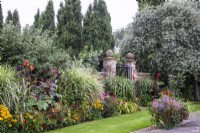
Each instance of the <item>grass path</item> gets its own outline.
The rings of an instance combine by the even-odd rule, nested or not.
[[[151,125],[150,119],[151,117],[147,109],[144,109],[144,110],[134,113],[135,114],[122,115],[110,118],[104,119],[99,120],[90,122],[82,123],[77,125],[71,126],[65,128],[59,129],[52,131],[46,132],[49,133],[128,133],[132,131],[134,131],[147,127]],[[195,112],[200,110],[200,102],[196,103],[194,103],[190,104],[189,108],[190,112]]]

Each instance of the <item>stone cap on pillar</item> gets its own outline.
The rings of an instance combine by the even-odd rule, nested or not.
[[[126,62],[136,62],[134,59],[134,55],[132,53],[128,53],[126,56]]]

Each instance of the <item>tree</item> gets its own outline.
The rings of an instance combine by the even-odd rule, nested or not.
[[[57,14],[57,35],[60,37],[62,33],[62,26],[64,26],[65,25],[64,20],[62,15],[64,15],[64,6],[62,1],[60,4],[60,7]]]
[[[95,50],[103,50],[104,52],[108,50],[108,49],[112,49],[114,46],[114,38],[112,34],[112,31],[110,14],[108,13],[106,4],[104,0],[96,0],[93,2],[93,6],[90,5],[84,18],[83,25],[84,26],[83,33],[84,45],[92,46]]]
[[[13,21],[13,16],[11,11],[9,9],[8,14],[5,21],[6,24],[10,23],[10,21]]]
[[[36,28],[40,28],[41,27],[40,18],[40,10],[38,8],[36,15],[34,16],[34,20],[33,27]]]
[[[22,59],[24,58],[30,60],[30,62],[37,66],[37,68],[44,68],[47,66],[55,68],[54,67],[65,69],[71,65],[70,61],[70,57],[68,53],[62,49],[57,48],[54,44],[54,36],[49,36],[49,34],[47,30],[43,32],[42,33],[42,29],[38,29],[26,27],[23,32],[22,36],[22,40],[23,52],[18,56]]]
[[[22,29],[21,28],[19,16],[19,14],[17,10],[15,9],[12,16],[13,16],[12,20],[14,25],[20,28],[18,29]]]
[[[138,3],[139,10],[141,10],[149,6],[157,6],[162,4],[167,0],[136,0]]]
[[[134,22],[133,23],[133,35],[130,43],[126,45],[124,51],[129,52],[135,53],[136,59],[141,62],[141,66],[146,65],[150,68],[146,71],[149,71],[153,73],[160,72],[164,75],[172,74],[176,73],[181,72],[187,73],[191,75],[193,81],[194,99],[196,100],[200,100],[197,83],[198,77],[200,73],[200,64],[199,66],[200,58],[200,15],[199,17],[200,11],[198,8],[198,4],[194,2],[168,2],[160,6],[150,8],[142,11],[137,14]]]
[[[61,46],[66,48],[70,48],[74,50],[75,55],[79,55],[78,54],[83,47],[82,44],[82,17],[81,8],[81,4],[80,0],[65,0],[65,4],[64,7],[61,3],[57,18],[58,20],[58,34],[59,38],[58,42]]]
[[[19,61],[19,55],[22,53],[23,49],[21,42],[21,35],[19,29],[20,28],[16,26],[11,23],[7,24],[5,24],[0,35],[0,47],[1,63],[15,64]]]
[[[56,32],[55,31],[55,20],[54,22],[55,15],[53,1],[51,0],[49,0],[45,10],[42,14],[41,17],[42,21],[41,19],[42,27],[42,29],[43,31],[48,30],[52,33]]]
[[[0,3],[0,29],[2,29],[3,25],[3,14],[1,4],[1,0]]]
[[[130,43],[130,42],[132,38],[132,29],[133,31],[132,27],[132,23],[130,23],[126,28],[122,28],[118,30],[113,33],[115,41],[115,46],[123,56],[127,54],[128,53],[122,53],[123,51],[124,46],[129,43]]]

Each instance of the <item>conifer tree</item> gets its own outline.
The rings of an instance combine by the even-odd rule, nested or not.
[[[42,27],[42,29],[43,31],[48,30],[52,33],[55,32],[55,20],[54,22],[55,15],[53,1],[51,0],[49,0],[45,10],[42,15],[41,17],[42,21],[41,19]]]
[[[0,29],[2,29],[3,25],[3,14],[1,4],[1,0],[0,3]]]
[[[11,21],[13,21],[13,16],[11,11],[9,10],[5,21],[7,24]]]
[[[19,14],[17,10],[15,9],[12,16],[13,16],[12,20],[14,25],[20,28],[21,29],[20,21],[19,16]]]
[[[40,10],[38,8],[36,15],[34,17],[34,23],[33,24],[34,28],[40,28],[41,24],[40,23]]]
[[[60,4],[60,9],[58,10],[57,17],[57,32],[58,36],[61,36],[62,30],[62,26],[64,26],[64,20],[62,16],[64,10],[64,6],[62,1]]]
[[[82,45],[82,17],[81,8],[81,4],[80,0],[65,0],[65,4],[63,7],[61,3],[61,5],[59,11],[59,13],[57,17],[58,21],[58,26],[59,44],[64,47],[73,49],[73,51],[76,55],[79,53],[83,46]]]
[[[106,4],[104,0],[94,0],[93,5],[93,6],[90,5],[84,18],[84,23],[83,21],[84,27],[83,31],[84,45],[92,46],[95,50],[103,50],[104,52],[108,50],[108,49],[112,49],[114,45],[114,39],[112,33],[111,21],[110,14],[108,13]]]

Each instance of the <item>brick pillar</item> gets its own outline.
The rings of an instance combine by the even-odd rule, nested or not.
[[[113,51],[112,50],[108,50],[106,53],[106,56],[103,60],[103,73],[105,77],[112,77],[116,76],[116,68],[117,60],[113,58]]]
[[[130,74],[132,75],[129,75],[129,79],[130,77],[131,79],[136,81],[137,79],[138,81],[138,73],[136,69],[136,61],[134,59],[134,55],[132,53],[128,53],[126,56],[125,67],[126,67],[131,71]]]

